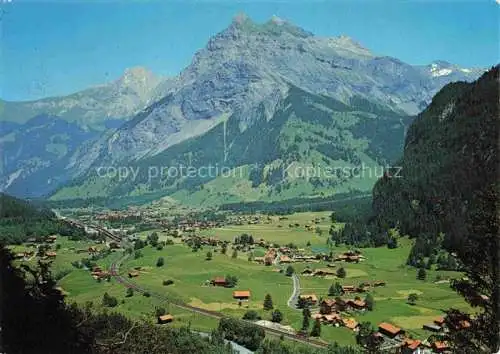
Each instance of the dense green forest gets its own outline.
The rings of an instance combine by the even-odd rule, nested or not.
[[[80,239],[86,236],[84,228],[78,228],[70,225],[64,221],[56,218],[55,214],[48,208],[34,204],[0,193],[0,243],[13,244],[19,244],[31,238],[42,240],[48,236],[54,234],[58,234],[69,237],[72,239]]]
[[[443,267],[460,268],[468,276],[451,286],[470,303],[481,308],[480,314],[471,319],[457,311],[451,310],[451,318],[460,319],[468,318],[473,324],[469,330],[451,333],[450,338],[459,353],[497,352],[498,341],[499,287],[498,258],[499,242],[498,185],[499,91],[499,67],[497,66],[472,83],[457,82],[447,85],[434,98],[432,102],[415,120],[408,131],[403,156],[398,165],[402,167],[401,177],[397,178],[387,173],[376,184],[373,190],[373,205],[371,213],[347,224],[342,232],[333,232],[332,238],[338,242],[356,244],[360,246],[389,244],[394,234],[414,237],[416,242],[408,258],[408,265],[420,266],[434,262]]]

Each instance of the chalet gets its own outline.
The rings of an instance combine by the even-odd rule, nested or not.
[[[346,318],[348,319],[342,319],[342,322],[345,327],[351,330],[356,331],[358,330],[359,324],[356,320],[351,318]]]
[[[323,315],[323,321],[329,324],[336,324],[341,323],[342,319],[340,314],[338,313],[330,313],[332,314],[327,314]]]
[[[480,295],[481,300],[485,302],[489,301],[489,297],[487,295],[481,294],[483,295]]]
[[[102,272],[102,268],[98,266],[95,266],[92,271],[95,272]]]
[[[316,313],[311,315],[312,320],[320,320],[320,322],[330,324],[337,324],[342,322],[342,318],[341,318],[340,314],[336,313],[330,314],[326,314]]]
[[[403,333],[402,329],[391,324],[384,322],[379,324],[379,332],[391,338],[393,338]]]
[[[274,261],[276,257],[276,250],[272,248],[268,250],[264,256],[264,261],[265,265],[271,265]]]
[[[320,306],[320,312],[323,314],[329,314],[333,312],[336,308],[336,301],[333,299],[325,299],[321,301]]]
[[[348,305],[346,301],[342,299],[337,299],[335,305],[338,310],[343,311],[347,308]]]
[[[16,253],[14,256],[15,259],[21,259],[25,257],[25,253],[21,252],[20,253]]]
[[[173,315],[167,314],[158,317],[158,324],[163,324],[172,322],[174,319]]]
[[[462,320],[457,323],[458,324],[453,325],[454,329],[456,330],[460,330],[468,328],[471,326],[470,322],[466,320]]]
[[[351,293],[356,292],[356,288],[355,286],[347,285],[343,285],[342,288],[343,293]]]
[[[343,254],[340,255],[336,256],[334,259],[334,261],[344,261],[349,257]]]
[[[360,310],[364,310],[366,309],[366,305],[365,301],[361,300],[349,300],[348,303],[348,305],[352,307],[353,309]]]
[[[250,296],[250,291],[246,290],[247,291],[233,291],[233,297],[234,299],[243,300],[249,300]]]
[[[253,261],[260,264],[264,264],[265,260],[264,261],[264,257],[254,257]]]
[[[363,257],[359,255],[350,255],[346,257],[345,261],[348,262],[353,262],[357,263],[361,260],[362,260]]]
[[[356,291],[362,293],[360,292],[365,292],[371,289],[371,284],[367,282],[363,282],[359,284],[356,290]]]
[[[434,323],[427,323],[429,324],[424,324],[422,328],[425,330],[433,332],[440,332],[442,329],[442,327]]]
[[[435,318],[433,322],[434,322],[434,324],[440,327],[442,327],[445,323],[445,318],[441,316],[436,318]]]
[[[51,235],[47,237],[46,241],[50,243],[52,243],[56,241],[57,240],[57,236],[55,235]]]
[[[327,269],[316,269],[313,274],[313,276],[322,276],[320,277],[329,276],[334,276],[336,274],[333,270]]]
[[[28,258],[34,256],[35,254],[35,252],[33,251],[24,251],[24,257]]]
[[[98,279],[104,279],[109,277],[110,275],[110,273],[106,271],[102,271],[98,272],[91,272],[92,277],[97,280]]]
[[[319,319],[321,321],[323,321],[324,317],[324,315],[320,313],[314,313],[316,314],[311,314],[311,318],[314,320],[318,320]]]
[[[401,347],[401,354],[412,354],[421,353],[422,343],[420,340],[409,339],[405,339]]]
[[[59,291],[62,296],[66,296],[69,294],[61,287],[55,287],[54,289],[58,291]]]
[[[138,277],[139,276],[139,272],[137,271],[129,271],[128,274],[129,278],[136,277]]]
[[[431,344],[431,348],[436,352],[441,353],[449,350],[450,348],[448,343],[444,341],[437,341]]]
[[[318,299],[316,295],[314,294],[304,294],[306,295],[301,295],[300,294],[299,299],[303,299],[309,302],[313,305],[317,304]]]
[[[279,259],[279,262],[282,263],[291,263],[292,261],[292,260],[289,256],[285,255],[281,255]]]
[[[49,251],[45,253],[46,257],[51,258],[55,258],[57,255],[57,253],[52,251]]]
[[[223,277],[216,277],[210,281],[211,285],[216,286],[221,286],[223,287],[227,285],[226,279]]]

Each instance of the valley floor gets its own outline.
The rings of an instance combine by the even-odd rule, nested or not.
[[[302,324],[302,312],[287,305],[294,291],[293,280],[282,272],[288,265],[277,265],[265,266],[249,260],[247,252],[238,252],[235,259],[230,247],[224,255],[216,247],[204,246],[195,252],[176,238],[174,244],[165,246],[161,251],[148,245],[141,250],[142,256],[135,259],[133,254],[124,261],[120,268],[121,274],[127,275],[129,271],[140,267],[139,275],[132,279],[134,283],[155,293],[163,294],[168,298],[201,308],[240,318],[249,310],[256,310],[264,320],[270,320],[272,312],[263,310],[264,297],[270,293],[274,307],[284,314],[282,325],[288,325],[299,331]],[[416,269],[404,265],[412,244],[410,239],[401,238],[397,249],[377,248],[360,249],[366,260],[359,263],[347,263],[336,262],[336,269],[342,267],[347,271],[344,280],[333,276],[324,278],[300,275],[307,266],[313,269],[327,267],[327,262],[292,264],[299,279],[300,293],[314,294],[319,298],[328,298],[328,289],[334,282],[356,286],[363,282],[384,281],[387,285],[370,290],[376,302],[373,311],[353,312],[348,315],[359,322],[370,321],[375,327],[381,322],[389,322],[404,329],[413,337],[424,339],[433,333],[422,330],[422,326],[452,307],[471,311],[465,301],[451,290],[447,281],[435,282],[436,278],[447,279],[462,276],[456,272],[428,270],[426,280],[416,280]],[[176,318],[170,326],[184,326],[189,324],[193,329],[208,332],[217,327],[218,319],[170,306],[168,302],[136,293],[130,297],[126,297],[126,289],[114,279],[98,282],[91,276],[89,270],[74,268],[70,263],[89,255],[76,254],[75,250],[91,246],[91,242],[73,241],[60,236],[55,243],[60,245],[52,265],[56,272],[62,272],[58,283],[67,295],[67,301],[83,304],[91,300],[97,308],[102,307],[102,297],[105,292],[118,299],[118,305],[112,309],[135,318],[143,318],[155,321],[155,307],[163,307]],[[256,240],[260,238],[284,245],[291,242],[311,253],[332,251],[336,254],[346,251],[348,247],[336,247],[327,243],[330,223],[326,213],[298,213],[281,220],[274,216],[269,223],[253,225],[229,225],[218,229],[204,230],[202,234],[229,241],[243,233],[251,234]],[[355,344],[355,333],[347,328],[322,325],[321,339],[345,345]],[[239,279],[235,288],[209,286],[210,279],[227,275],[235,276]],[[123,252],[118,251],[96,261],[101,268],[109,270],[112,263],[123,257]],[[250,300],[240,303],[231,296],[234,290],[249,290],[251,294]],[[304,224],[318,217],[318,231],[305,230]],[[419,294],[415,305],[408,305],[407,298],[410,293]],[[263,256],[265,248],[256,247],[253,251],[253,257]],[[164,265],[160,267],[155,266],[159,257],[164,257]],[[157,230],[161,240],[171,238],[161,231]],[[207,251],[213,252],[212,260],[206,260]],[[173,284],[166,286],[162,284],[166,280],[172,280]],[[23,251],[23,246],[16,246],[14,252]],[[297,222],[300,226],[289,227]],[[149,231],[138,235],[144,237]],[[26,262],[34,264],[34,259]]]

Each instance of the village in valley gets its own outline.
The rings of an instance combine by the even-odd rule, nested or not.
[[[341,229],[343,225],[332,218],[330,212],[308,212],[285,215],[226,213],[194,213],[187,209],[174,213],[172,207],[155,204],[143,208],[134,207],[121,211],[66,210],[61,217],[85,230],[88,240],[74,240],[54,234],[43,241],[33,238],[13,249],[19,262],[51,262],[59,288],[68,300],[83,304],[91,301],[97,306],[108,307],[136,318],[149,318],[161,325],[178,326],[188,325],[200,331],[208,331],[217,327],[218,318],[228,316],[250,321],[276,334],[321,345],[336,342],[342,345],[369,344],[390,352],[411,353],[447,353],[449,345],[439,337],[447,331],[444,309],[451,307],[468,310],[468,305],[448,287],[450,279],[463,276],[458,272],[440,270],[433,266],[422,272],[405,264],[413,241],[407,237],[400,237],[395,248],[357,248],[335,243],[331,240],[330,229]]]

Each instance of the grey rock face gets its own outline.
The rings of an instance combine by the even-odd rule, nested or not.
[[[0,121],[13,121],[23,123],[40,114],[50,114],[78,124],[83,127],[96,126],[102,126],[104,121],[111,119],[125,119],[136,114],[139,110],[152,103],[151,99],[156,88],[164,79],[156,76],[146,69],[139,67],[127,69],[122,77],[112,82],[84,90],[68,96],[47,98],[35,101],[21,102],[2,102],[4,108],[0,112]]]
[[[257,24],[244,15],[238,15],[227,29],[210,39],[205,48],[196,53],[191,64],[176,78],[164,83],[157,95],[172,95],[171,99],[156,105],[146,114],[140,114],[140,120],[135,126],[117,131],[106,143],[112,160],[155,154],[193,135],[193,128],[199,135],[214,124],[188,123],[215,120],[221,116],[236,113],[241,117],[240,128],[244,130],[252,124],[252,118],[257,110],[263,107],[268,118],[272,116],[276,103],[286,94],[287,82],[313,93],[330,96],[348,104],[354,99],[361,97],[373,102],[390,108],[398,113],[415,114],[421,110],[441,87],[450,81],[475,79],[483,70],[462,69],[442,62],[425,67],[412,66],[394,58],[377,56],[347,36],[328,38],[318,37],[296,26],[276,17],[263,24]]]

